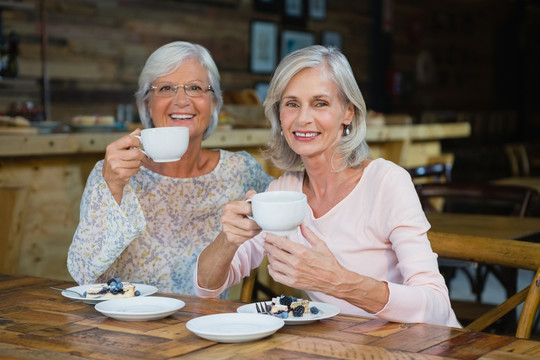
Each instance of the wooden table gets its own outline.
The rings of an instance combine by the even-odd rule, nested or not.
[[[540,233],[540,219],[536,218],[522,218],[510,216],[481,215],[471,214],[438,213],[427,213],[426,215],[428,220],[431,224],[431,230],[438,232],[488,237],[514,239],[522,238]]]
[[[540,342],[484,333],[477,333],[459,329],[421,324],[399,324],[353,316],[339,315],[335,317],[306,325],[285,326],[270,337],[247,343],[225,344],[204,340],[187,330],[186,322],[195,317],[217,313],[234,312],[241,303],[232,301],[167,294],[159,295],[180,298],[187,305],[169,318],[146,322],[123,322],[108,318],[96,311],[93,306],[65,298],[58,292],[48,286],[70,287],[73,283],[33,277],[0,275],[0,357],[22,359],[151,359],[155,360],[176,358],[195,359],[235,359],[239,358],[262,359],[304,358],[321,359],[443,359],[476,359],[482,357],[486,359],[531,359],[540,357]]]
[[[493,184],[508,185],[526,186],[527,187],[533,188],[540,192],[540,177],[508,177],[510,178],[505,178],[499,179],[492,181]]]

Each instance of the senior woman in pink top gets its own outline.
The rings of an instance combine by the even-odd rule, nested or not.
[[[223,231],[200,255],[194,279],[195,293],[202,297],[214,297],[250,274],[250,269],[257,268],[266,254],[269,261],[268,271],[275,281],[306,291],[312,300],[338,305],[342,313],[376,317],[394,322],[426,323],[460,327],[450,304],[447,287],[438,269],[437,256],[431,249],[426,233],[430,226],[422,209],[410,177],[404,169],[384,159],[370,159],[366,140],[366,106],[347,59],[337,49],[312,46],[294,52],[284,58],[275,71],[264,103],[266,116],[271,121],[272,131],[266,154],[280,168],[289,170],[270,185],[268,190],[290,190],[302,192],[307,195],[309,210],[297,234],[282,237],[264,232],[246,216],[251,213],[250,204],[244,201],[231,202],[225,206],[222,218]]]

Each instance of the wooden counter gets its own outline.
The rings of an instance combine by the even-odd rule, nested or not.
[[[0,136],[0,157],[13,156],[21,156],[71,154],[104,153],[107,144],[128,133],[122,132],[111,132],[107,133],[77,133],[67,134],[25,135],[17,134]],[[446,138],[467,137],[471,134],[470,124],[466,122],[459,123],[431,124],[376,126],[369,127],[367,133],[367,140],[371,147],[379,149],[382,144],[392,142],[403,142],[405,147],[420,142],[431,142]],[[259,147],[265,145],[271,130],[268,129],[235,129],[216,131],[210,138],[204,141],[203,145],[210,148],[240,148]]]
[[[0,218],[0,231],[6,234],[13,233],[23,241],[7,240],[8,244],[1,244],[0,249],[6,248],[10,251],[0,255],[2,263],[9,263],[11,268],[3,271],[66,280],[70,279],[66,266],[67,251],[78,222],[79,205],[86,180],[95,163],[103,157],[107,144],[125,134],[121,132],[106,133],[86,133],[35,135],[0,135],[0,188],[4,189],[0,195],[7,197],[6,192],[16,191],[17,201],[11,201],[12,205],[25,202],[22,212],[19,205],[5,211],[17,214]],[[369,127],[367,137],[374,157],[384,157],[404,166],[426,163],[430,157],[440,155],[440,139],[470,136],[470,123],[375,126]],[[270,131],[266,129],[237,129],[218,131],[203,143],[208,148],[245,149],[251,152],[272,175],[279,176],[280,171],[265,163],[257,150],[267,142]],[[6,253],[13,254],[19,253],[18,261],[3,259]]]

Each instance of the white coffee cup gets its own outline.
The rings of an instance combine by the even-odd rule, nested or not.
[[[297,228],[303,221],[305,217],[307,209],[307,199],[306,195],[300,192],[290,191],[267,191],[269,192],[258,193],[247,201],[252,203],[252,219],[265,231],[284,236],[295,232]]]
[[[162,127],[143,129],[140,136],[134,136],[141,141],[143,149],[139,149],[146,155],[156,162],[171,162],[180,160],[182,156],[187,150],[189,142],[189,128],[185,127],[176,127]]]

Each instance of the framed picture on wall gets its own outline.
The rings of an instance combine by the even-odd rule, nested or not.
[[[276,66],[277,58],[278,27],[276,23],[261,21],[255,21],[251,23],[250,56],[250,67],[252,72],[268,74],[272,72]]]
[[[305,26],[307,10],[307,0],[283,0],[283,24],[290,25],[302,27]]]
[[[283,30],[281,34],[281,58],[285,57],[288,54],[296,50],[315,44],[316,40],[314,34],[309,32],[292,30]]]
[[[342,34],[336,31],[323,31],[321,37],[321,44],[324,46],[332,46],[337,48],[341,50],[343,45]]]
[[[310,18],[316,20],[324,20],[326,17],[326,0],[309,0],[309,7],[308,11],[309,15]]]
[[[279,0],[254,0],[254,10],[258,11],[267,12],[277,12],[279,8]]]

